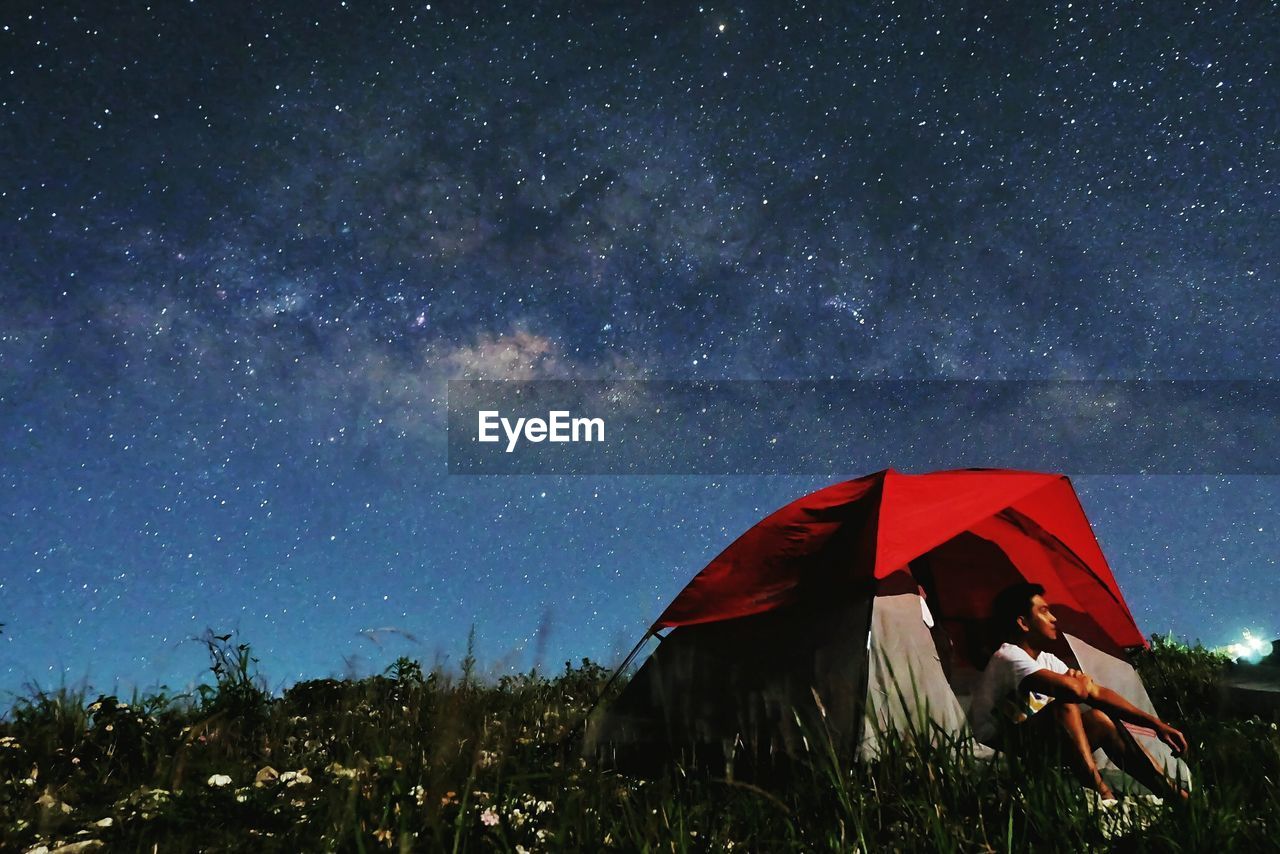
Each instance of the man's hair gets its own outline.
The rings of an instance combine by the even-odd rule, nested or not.
[[[1004,589],[994,598],[992,610],[993,629],[998,637],[1007,639],[1017,634],[1017,620],[1030,614],[1032,597],[1039,595],[1043,596],[1045,589],[1042,585],[1028,582],[1018,582]]]

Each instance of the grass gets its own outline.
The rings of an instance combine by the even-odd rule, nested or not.
[[[474,677],[474,661],[457,678],[402,657],[381,675],[359,680],[303,681],[275,698],[266,691],[249,645],[209,633],[212,683],[190,696],[93,697],[70,690],[30,693],[0,719],[0,850],[28,851],[80,842],[82,850],[141,851],[844,851],[1148,850],[1153,851],[1266,850],[1280,834],[1280,735],[1271,721],[1231,718],[1217,706],[1224,660],[1161,638],[1137,662],[1161,711],[1182,726],[1194,746],[1189,759],[1198,784],[1189,803],[1161,807],[1141,822],[1116,828],[1065,774],[1047,773],[1022,782],[1006,762],[975,763],[955,739],[935,744],[891,739],[875,763],[847,766],[825,749],[822,732],[809,732],[812,755],[771,783],[729,780],[678,765],[651,781],[586,766],[578,756],[584,716],[610,673],[587,660],[552,677],[532,674],[483,683]]]

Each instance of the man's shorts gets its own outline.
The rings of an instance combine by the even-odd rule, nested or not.
[[[1024,756],[1042,756],[1055,755],[1060,752],[1062,740],[1054,713],[1058,710],[1054,705],[1058,700],[1051,701],[1034,714],[1019,722],[1006,721],[1001,724],[991,746],[999,750]]]

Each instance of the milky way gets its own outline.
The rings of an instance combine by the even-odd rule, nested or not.
[[[196,1],[107,12],[92,5],[11,3],[0,14],[0,452],[0,691],[88,679],[96,688],[187,684],[201,675],[200,632],[238,628],[275,687],[333,673],[377,671],[399,655],[456,664],[475,625],[480,659],[494,670],[619,657],[688,579],[748,525],[795,496],[865,470],[790,477],[463,477],[445,472],[444,399],[447,379],[1278,379],[1278,17],[1264,4],[1198,9],[1167,4],[742,4],[677,8],[677,4],[283,4],[238,14]],[[1075,477],[1077,488],[1141,628],[1224,644],[1246,627],[1278,636],[1276,479],[1204,473],[1193,477]]]

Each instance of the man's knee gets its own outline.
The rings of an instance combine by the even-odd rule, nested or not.
[[[1107,750],[1110,755],[1121,754],[1128,752],[1129,747],[1127,739],[1123,736],[1117,723],[1108,715],[1097,709],[1090,709],[1085,714],[1084,722],[1091,742]]]
[[[1101,735],[1115,735],[1117,731],[1116,725],[1110,717],[1098,709],[1091,708],[1083,712],[1083,719],[1087,727],[1092,731],[1096,732]]]

